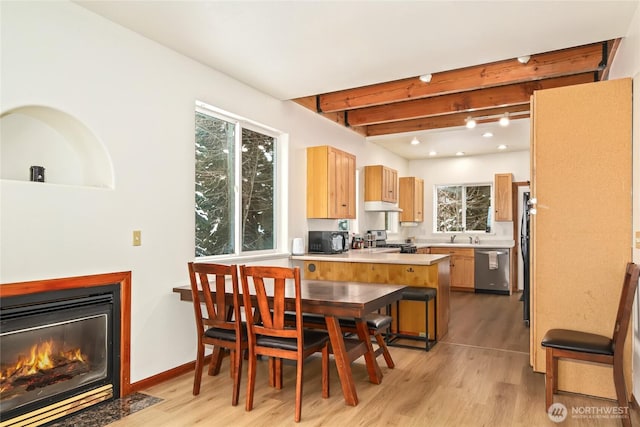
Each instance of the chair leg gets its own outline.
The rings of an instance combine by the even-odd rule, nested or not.
[[[197,352],[195,370],[194,377],[193,392],[192,390],[193,395],[198,395],[200,391],[202,373],[204,358],[204,346],[199,342]]]
[[[394,362],[391,356],[387,346],[379,331],[373,334],[375,338],[378,345],[382,350],[382,353],[388,368],[394,368],[395,366]]]
[[[329,375],[329,348],[328,343],[322,350],[322,398],[328,398],[330,394]]]
[[[251,351],[249,353],[247,383],[247,395],[245,407],[246,411],[251,411],[253,406],[253,398],[255,386],[257,357],[256,354]]]
[[[557,359],[554,358],[553,348],[547,346],[546,353],[546,363],[545,386],[545,400],[546,408],[548,411],[553,402],[553,395],[557,390],[557,365],[558,367]]]
[[[303,380],[303,370],[304,360],[298,360],[296,366],[297,366],[296,373],[296,389],[295,412],[295,422],[299,422],[301,418],[301,407],[303,383],[302,378]]]
[[[215,346],[214,349],[209,366],[208,375],[213,376],[218,375],[221,365],[224,354],[223,350],[219,346]]]
[[[273,363],[274,370],[273,375],[275,381],[274,382],[274,387],[279,390],[282,389],[283,385],[283,362],[282,358],[273,358],[274,362]]]
[[[233,368],[233,385],[232,406],[238,406],[241,377],[242,365],[242,359],[243,359],[241,351],[233,351],[231,360]]]
[[[623,426],[630,427],[631,425],[629,409],[629,404],[624,377],[623,368],[623,364],[614,362],[613,367],[613,371],[614,381],[618,403],[619,408],[626,408],[626,413],[622,415],[621,419]]]

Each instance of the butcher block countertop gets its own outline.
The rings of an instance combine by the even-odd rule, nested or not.
[[[344,262],[355,263],[368,263],[391,264],[430,265],[436,264],[444,260],[448,260],[449,255],[414,254],[400,253],[395,248],[395,252],[390,252],[389,249],[377,248],[372,249],[360,249],[350,250],[344,253],[331,255],[315,254],[295,255],[291,256],[291,260],[308,261]]]

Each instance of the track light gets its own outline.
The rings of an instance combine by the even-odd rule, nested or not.
[[[518,62],[520,62],[522,64],[527,64],[529,62],[530,58],[529,54],[524,56],[521,56],[517,58]]]
[[[500,126],[505,127],[509,125],[510,121],[508,112],[506,112],[499,120],[499,122]]]
[[[423,82],[428,83],[430,82],[432,78],[432,74],[424,74],[426,75],[422,75],[418,78]]]
[[[475,128],[476,124],[476,122],[473,118],[469,116],[466,120],[465,118],[466,126],[468,129],[472,129]]]

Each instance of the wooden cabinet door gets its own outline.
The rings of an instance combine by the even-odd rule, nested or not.
[[[365,166],[365,201],[380,201],[394,203],[398,202],[398,174],[396,170],[381,165]]]
[[[423,209],[424,211],[424,182],[422,179],[414,177],[403,177],[399,179],[399,207],[403,210],[400,214],[400,222],[423,222],[424,218]]]
[[[431,254],[450,254],[450,281],[451,287],[460,290],[475,290],[475,264],[474,249],[470,248],[431,248]]]
[[[496,174],[494,180],[495,208],[494,206],[495,217],[495,221],[513,221],[512,186],[512,173],[506,173],[504,174]]]
[[[355,156],[329,146],[307,147],[307,218],[352,219],[356,217],[355,206]]]
[[[545,372],[545,350],[540,344],[545,333],[552,328],[576,329],[611,337],[614,326],[625,266],[632,256],[630,237],[632,233],[632,100],[631,79],[619,79],[554,89],[535,91],[532,99],[531,196],[537,199],[535,215],[531,215],[531,232],[532,254],[531,361],[536,372]],[[560,361],[559,390],[611,398],[616,398],[610,369],[568,361]],[[626,345],[624,357],[624,371],[629,386],[633,345]]]
[[[419,178],[415,178],[414,199],[414,222],[424,222],[424,180]]]
[[[383,176],[382,197],[382,201],[384,201],[392,203],[396,203],[398,200],[398,174],[396,170],[384,167],[382,169]]]
[[[339,150],[332,149],[330,152],[329,169],[328,180],[329,178],[330,218],[338,218],[351,219],[355,218],[355,156]]]

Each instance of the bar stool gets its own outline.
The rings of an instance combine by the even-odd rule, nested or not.
[[[437,291],[435,288],[423,287],[407,287],[403,289],[401,300],[410,301],[420,301],[425,303],[425,337],[406,334],[402,334],[398,332],[386,334],[386,340],[388,345],[393,346],[409,348],[420,348],[415,346],[395,342],[399,338],[421,341],[425,341],[425,351],[429,351],[437,342]],[[433,339],[429,339],[429,301],[434,300],[434,334]],[[398,324],[396,328],[399,332],[400,306],[400,301],[396,301],[396,313]]]

